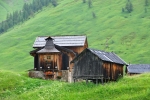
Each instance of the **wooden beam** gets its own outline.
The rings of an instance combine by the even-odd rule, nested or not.
[[[96,79],[96,86],[98,83],[98,79]]]
[[[76,80],[74,77],[74,82],[75,84]]]
[[[86,85],[88,83],[88,79],[86,79]]]
[[[103,77],[101,80],[102,86],[103,84]]]

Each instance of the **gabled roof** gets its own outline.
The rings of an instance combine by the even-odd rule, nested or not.
[[[101,59],[104,61],[113,62],[115,63],[127,65],[127,63],[114,53],[112,52],[107,52],[93,49],[89,49],[90,51],[96,55]]]
[[[50,37],[54,39],[53,43],[54,41],[54,44],[61,46],[84,46],[86,40],[86,36],[51,36],[53,37]],[[33,48],[41,47],[45,46],[46,40],[45,39],[49,36],[40,36],[38,37],[37,37],[33,45]]]
[[[141,73],[150,72],[150,64],[132,64],[128,66],[127,69],[128,73]]]
[[[112,52],[107,52],[93,49],[87,48],[82,52],[81,53],[83,53],[87,50],[88,50],[92,53],[94,54],[101,59],[101,60],[115,63],[120,64],[127,65],[127,63],[114,53]],[[71,62],[73,62],[81,55],[79,54],[76,58],[75,56],[75,60],[74,58],[73,61]]]

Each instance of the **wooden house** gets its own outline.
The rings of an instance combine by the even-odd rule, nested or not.
[[[127,74],[129,75],[133,75],[137,74],[146,73],[150,72],[150,64],[129,64],[131,65],[127,66]]]
[[[40,36],[42,37],[37,37],[33,45],[34,50],[30,51],[30,56],[31,54],[34,58],[34,70],[37,71],[43,71],[46,77],[46,78],[55,79],[58,77],[62,77],[62,80],[65,76],[65,79],[63,80],[70,81],[71,81],[71,75],[73,64],[70,64],[70,61],[73,60],[76,55],[80,53],[86,48],[88,47],[87,37],[85,36],[57,36],[49,37],[43,36],[45,37]]]
[[[70,62],[73,63],[74,63],[74,70],[73,77],[75,80],[78,79],[83,79],[89,81],[87,80],[92,80],[97,82],[98,81],[109,80],[117,80],[119,76],[123,76],[123,66],[128,64],[124,61],[118,56],[115,53],[111,52],[106,52],[98,50],[87,48],[83,51]]]

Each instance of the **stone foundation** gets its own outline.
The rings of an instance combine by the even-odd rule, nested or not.
[[[62,70],[62,74],[61,81],[69,82],[68,81],[68,70]]]
[[[43,71],[29,71],[29,77],[34,78],[45,79],[45,75],[44,75]]]

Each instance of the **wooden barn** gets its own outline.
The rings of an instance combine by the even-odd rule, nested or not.
[[[134,75],[143,73],[147,73],[150,72],[150,64],[129,64],[131,65],[127,66],[127,71],[126,71],[128,75]]]
[[[73,64],[70,64],[70,60],[71,62],[77,54],[81,53],[84,49],[88,47],[87,37],[85,36],[55,36],[51,37],[42,36],[38,37],[37,37],[33,45],[34,50],[30,51],[30,56],[31,54],[34,58],[34,71],[43,71],[45,75],[45,77],[51,79],[61,78],[67,81],[71,81],[72,79],[71,74],[72,76],[72,70]]]
[[[74,63],[74,71],[73,75],[74,81],[77,79],[83,79],[89,81],[87,80],[92,80],[96,82],[106,80],[117,80],[119,76],[123,76],[123,66],[128,64],[124,61],[118,56],[115,53],[111,52],[106,52],[98,50],[87,48],[77,56],[70,62],[73,63]]]

